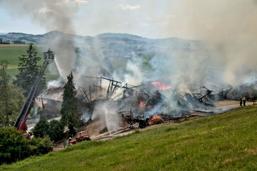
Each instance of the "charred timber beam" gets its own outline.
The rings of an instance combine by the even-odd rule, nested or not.
[[[91,93],[92,89],[91,91],[91,86],[89,86],[89,100],[92,101],[92,91]]]
[[[119,81],[118,81],[111,78],[106,78],[108,77],[101,76],[102,79],[107,80],[112,82],[121,83],[123,82]]]
[[[90,100],[88,96],[87,91],[84,89],[82,89],[82,91],[87,102],[88,102],[89,104]]]

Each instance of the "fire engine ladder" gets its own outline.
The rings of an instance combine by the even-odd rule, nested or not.
[[[40,82],[45,71],[48,65],[52,60],[53,62],[54,56],[54,54],[50,49],[46,52],[44,52],[44,62],[42,66],[41,67],[39,74],[36,76],[35,81],[32,87],[31,88],[29,93],[21,109],[18,117],[16,121],[14,126],[19,130],[24,130],[25,128],[27,118],[33,105],[33,103],[37,95],[38,88],[40,84]]]

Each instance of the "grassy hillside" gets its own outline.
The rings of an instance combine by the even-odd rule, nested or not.
[[[65,170],[69,171],[74,170],[142,170],[150,171],[163,170],[228,170],[257,170],[257,107],[249,107],[236,110],[220,115],[197,119],[178,124],[162,125],[157,128],[135,133],[126,137],[118,138],[111,141],[101,142],[86,142],[79,144],[60,152],[52,153],[44,156],[32,158],[7,166],[0,167],[3,170],[22,170],[26,171],[33,170]]]
[[[15,74],[17,70],[17,66],[19,62],[18,59],[18,57],[25,53],[27,46],[23,45],[0,45],[0,62],[3,61],[7,61],[8,63],[8,72],[10,75],[14,75]]]

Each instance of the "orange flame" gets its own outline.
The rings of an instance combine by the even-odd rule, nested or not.
[[[160,81],[153,81],[151,84],[156,88],[162,91],[171,89],[171,86],[167,84],[163,83]]]

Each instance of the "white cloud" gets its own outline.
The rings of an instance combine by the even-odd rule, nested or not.
[[[66,0],[63,2],[68,3],[73,3],[81,5],[83,4],[87,4],[88,2],[88,0]]]
[[[74,3],[83,4],[87,4],[88,2],[88,0],[73,0],[76,2]]]
[[[45,14],[51,11],[47,8],[45,7],[41,7],[43,8],[39,9],[38,13],[41,14]]]
[[[141,6],[139,5],[123,4],[120,4],[119,7],[123,10],[137,10],[141,8]]]

